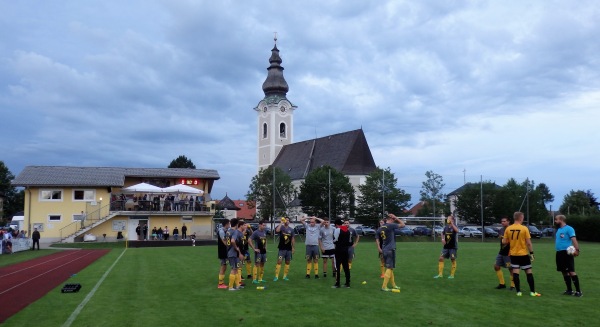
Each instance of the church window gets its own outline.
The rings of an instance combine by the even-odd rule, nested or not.
[[[263,127],[262,136],[263,138],[267,138],[267,124],[265,123],[264,122]]]
[[[286,138],[286,127],[285,123],[281,123],[279,128],[280,132],[280,137],[282,138]]]

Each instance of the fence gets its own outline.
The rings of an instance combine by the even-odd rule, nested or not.
[[[0,254],[9,254],[23,251],[30,250],[32,245],[32,241],[31,239],[23,238],[16,238],[11,240],[12,244],[12,251],[11,251],[9,246],[8,245],[8,240],[4,240],[1,242],[1,249]]]

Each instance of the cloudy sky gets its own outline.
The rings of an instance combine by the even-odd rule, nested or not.
[[[596,1],[284,1],[215,1],[142,0],[136,1],[0,1],[0,158],[16,176],[26,165],[165,167],[180,154],[189,157],[198,168],[217,169],[221,178],[215,185],[212,198],[243,198],[257,169],[257,114],[253,109],[264,96],[261,87],[266,75],[275,31],[289,88],[288,99],[298,107],[294,115],[294,142],[363,128],[377,166],[391,168],[403,189],[412,194],[414,204],[428,169],[443,176],[446,194],[466,182],[493,181],[502,185],[510,178],[546,183],[556,198],[552,208],[557,208],[570,190],[591,190],[600,196],[600,160],[598,123],[600,119],[600,4]]]

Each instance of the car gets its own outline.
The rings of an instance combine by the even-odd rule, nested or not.
[[[360,235],[364,236],[367,235],[375,235],[376,233],[376,231],[369,227],[360,225],[362,226],[356,226],[355,230],[359,236]]]
[[[434,232],[436,236],[441,236],[443,232],[443,227],[439,226],[435,226],[433,229]]]
[[[499,234],[497,231],[490,227],[484,227],[484,236],[487,237],[496,238],[500,235]],[[482,230],[481,227],[477,227],[477,228],[480,232]]]
[[[411,229],[405,226],[397,229],[395,229],[395,236],[414,236],[414,231]]]
[[[413,229],[414,235],[432,236],[432,229],[424,226],[418,226],[414,228]]]
[[[305,235],[306,233],[306,229],[304,225],[303,224],[299,224],[294,227],[294,230],[295,234]]]
[[[553,236],[555,231],[554,228],[549,227],[542,229],[542,236],[546,236],[551,237]]]
[[[530,225],[528,226],[527,226],[529,230],[531,238],[541,238],[542,234],[542,233],[536,226]]]
[[[465,226],[460,229],[458,235],[464,237],[480,237],[482,236],[482,232],[476,227],[470,226]]]

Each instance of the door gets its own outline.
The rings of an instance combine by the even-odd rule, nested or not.
[[[128,228],[127,239],[131,241],[133,241],[138,240],[138,236],[136,230],[137,229],[139,223],[139,225],[142,229],[144,225],[148,227],[148,220],[146,219],[130,219],[129,221]],[[140,232],[140,240],[144,238],[143,232]],[[146,234],[146,241],[149,237],[149,230]]]

